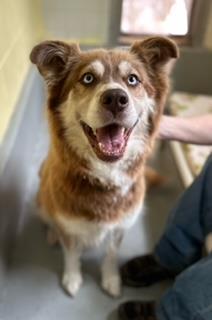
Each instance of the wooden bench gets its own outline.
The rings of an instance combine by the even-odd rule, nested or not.
[[[174,142],[170,142],[170,146],[178,169],[184,186],[187,187],[191,184],[194,178],[198,175],[202,168],[207,158],[212,151],[212,146],[205,146],[186,144],[173,141]],[[201,95],[182,92],[173,92],[169,100],[169,113],[175,116],[186,117],[195,116],[203,114],[212,113],[212,96],[208,95]]]

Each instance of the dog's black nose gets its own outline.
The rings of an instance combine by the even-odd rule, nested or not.
[[[109,89],[102,94],[100,99],[101,101],[102,106],[113,113],[115,115],[119,112],[125,111],[124,110],[127,106],[128,108],[129,103],[129,99],[127,93],[121,89]]]

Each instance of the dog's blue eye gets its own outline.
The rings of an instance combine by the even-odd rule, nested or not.
[[[82,82],[85,84],[89,84],[93,83],[95,79],[92,73],[87,73],[85,74],[84,74],[82,78]]]
[[[130,74],[127,79],[128,84],[131,86],[137,86],[140,82],[139,78],[135,75],[134,74]]]

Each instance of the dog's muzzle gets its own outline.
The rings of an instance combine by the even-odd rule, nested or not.
[[[101,96],[100,99],[100,103],[102,107],[111,112],[114,117],[123,112],[124,112],[129,105],[129,99],[127,94],[124,90],[120,89],[108,89],[110,90],[106,90]]]

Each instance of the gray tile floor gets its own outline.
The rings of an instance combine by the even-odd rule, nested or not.
[[[42,138],[46,135],[44,126],[38,133],[37,138],[38,143],[33,148],[34,152],[28,179],[28,186],[24,206],[21,208],[22,212],[18,237],[13,251],[5,284],[1,291],[0,298],[0,320],[56,320],[61,319],[66,320],[70,319],[83,320],[91,319],[93,320],[116,319],[115,310],[119,303],[131,299],[158,299],[170,283],[165,283],[142,289],[135,289],[123,288],[122,298],[112,299],[103,292],[100,287],[99,263],[101,255],[101,251],[86,253],[83,259],[84,283],[76,298],[72,299],[64,293],[60,286],[60,279],[62,272],[62,256],[60,248],[51,248],[46,244],[44,227],[36,217],[36,210],[33,199],[38,184],[37,171],[41,160],[44,156],[48,140]],[[153,162],[160,172],[169,178],[167,184],[148,193],[146,201],[146,213],[128,233],[123,242],[120,253],[120,264],[132,257],[152,250],[164,227],[168,212],[175,202],[178,195],[182,190],[170,152],[166,144],[155,156]]]

